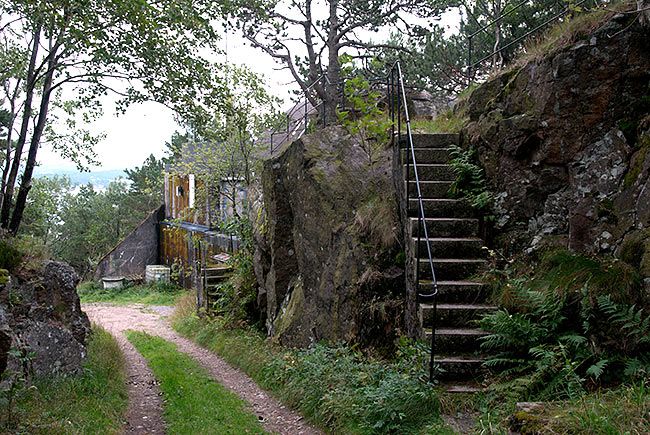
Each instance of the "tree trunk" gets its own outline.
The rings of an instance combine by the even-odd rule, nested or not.
[[[34,31],[34,37],[32,51],[28,71],[26,86],[26,95],[21,128],[9,174],[3,193],[2,207],[0,211],[0,226],[7,228],[8,226],[16,179],[21,160],[22,151],[25,143],[32,112],[32,101],[36,84],[35,75],[35,67],[40,40],[41,27],[39,24]]]
[[[51,90],[56,62],[56,57],[57,45],[50,52],[47,64],[47,71],[45,75],[38,119],[31,139],[29,151],[18,194],[9,226],[9,230],[12,234],[16,235],[22,219],[28,193],[31,188],[31,182],[36,160],[36,156],[42,135],[45,128],[51,94]]]
[[[330,0],[329,21],[330,24],[327,44],[328,52],[328,58],[327,77],[329,84],[325,83],[323,99],[324,107],[323,113],[327,124],[336,121],[336,109],[339,102],[339,85],[342,85],[342,80],[341,69],[339,61],[339,51],[340,35],[338,34],[339,28],[339,23],[337,14],[338,4],[337,0]]]

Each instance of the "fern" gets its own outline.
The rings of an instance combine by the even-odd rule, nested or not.
[[[624,375],[628,377],[635,377],[647,379],[648,376],[650,376],[650,355],[644,355],[637,358],[633,358],[627,361],[624,372]]]
[[[585,374],[594,378],[594,379],[598,379],[604,372],[605,369],[609,363],[609,360],[605,359],[603,359],[590,366],[585,372]]]
[[[628,338],[637,340],[639,344],[650,343],[650,316],[643,317],[643,309],[636,309],[636,305],[628,306],[612,301],[610,295],[598,296],[598,305],[601,310],[609,316],[609,321],[615,324],[622,324],[621,329],[625,331]]]

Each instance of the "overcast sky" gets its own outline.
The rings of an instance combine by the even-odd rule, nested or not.
[[[91,168],[92,171],[132,168],[140,165],[151,154],[159,158],[164,155],[163,147],[175,130],[183,130],[175,123],[172,111],[162,105],[151,102],[134,105],[128,108],[125,114],[116,117],[112,97],[107,97],[104,102],[104,115],[92,125],[91,130],[96,133],[102,132],[106,133],[106,138],[94,148],[102,167]],[[222,38],[222,47],[227,49],[228,63],[245,64],[259,74],[263,74],[268,90],[273,94],[283,99],[285,108],[289,106],[291,93],[297,86],[292,80],[291,74],[286,70],[278,71],[278,66],[271,57],[245,44],[242,37],[230,34]],[[50,173],[62,170],[73,170],[76,166],[71,162],[63,159],[45,145],[39,150],[38,159],[40,166],[35,172],[40,173]],[[458,12],[454,11],[445,15],[442,21],[448,28],[452,33],[460,21]],[[377,39],[378,34],[374,34],[372,39]]]

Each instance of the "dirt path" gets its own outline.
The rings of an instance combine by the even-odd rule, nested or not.
[[[321,432],[302,421],[302,417],[288,409],[259,387],[250,377],[231,366],[218,356],[176,333],[163,317],[171,314],[172,308],[163,306],[154,306],[146,307],[140,304],[134,304],[126,306],[116,306],[109,304],[94,303],[81,305],[93,322],[99,324],[115,335],[123,346],[129,367],[129,378],[132,382],[129,386],[130,407],[127,422],[127,433],[146,434],[155,434],[164,433],[164,423],[161,417],[162,412],[161,397],[150,370],[143,359],[126,339],[122,331],[129,329],[144,331],[175,343],[180,351],[189,355],[202,365],[213,377],[232,392],[238,395],[251,404],[250,409],[257,415],[265,429],[279,434],[296,435],[305,435],[320,434]]]

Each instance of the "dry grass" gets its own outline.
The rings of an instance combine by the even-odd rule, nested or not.
[[[389,250],[395,248],[399,245],[399,235],[401,230],[397,213],[397,207],[393,200],[382,199],[375,199],[370,201],[359,209],[354,219],[354,223],[362,236],[368,237],[373,244]]]
[[[182,319],[188,318],[193,315],[197,312],[196,297],[195,291],[188,291],[179,296],[176,303],[176,310],[171,314],[170,318],[170,322],[173,324]]]
[[[510,71],[523,66],[532,61],[536,61],[574,43],[585,36],[593,33],[615,15],[621,12],[630,12],[636,10],[636,3],[633,1],[621,1],[598,8],[592,11],[580,14],[574,18],[568,19],[553,26],[540,37],[529,39],[524,45],[523,53],[509,65],[506,71]]]

